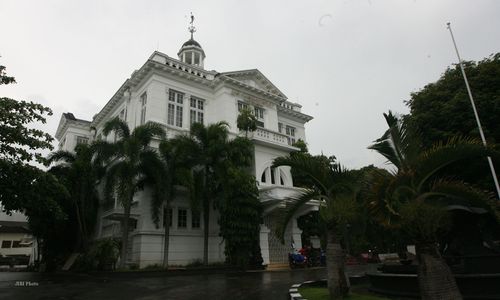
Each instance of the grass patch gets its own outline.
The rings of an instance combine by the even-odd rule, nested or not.
[[[303,298],[310,300],[329,300],[328,288],[318,287],[302,287],[304,288],[299,288],[299,292]],[[391,300],[388,298],[386,298],[368,294],[356,292],[352,293],[352,291],[349,296],[343,299],[356,300]]]

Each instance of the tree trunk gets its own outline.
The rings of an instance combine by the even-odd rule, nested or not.
[[[163,259],[163,267],[168,270],[168,260],[169,248],[169,244],[170,220],[169,205],[167,205],[167,210],[165,215],[165,219],[164,240]]]
[[[345,266],[344,261],[345,255],[343,249],[342,249],[337,236],[334,230],[330,229],[327,234],[326,260],[327,268],[327,281],[330,298],[331,300],[336,299],[341,299],[348,294],[350,286],[349,280],[345,273]]]
[[[418,266],[418,278],[420,293],[422,299],[444,299],[442,300],[463,299],[457,285],[454,277],[450,269],[446,263],[442,258],[435,243],[422,243],[416,245],[416,252],[419,263]]]
[[[122,221],[122,244],[120,256],[121,257],[120,262],[120,268],[123,269],[125,268],[127,259],[127,253],[129,230],[130,209],[130,205],[125,205],[124,208],[124,217]]]
[[[204,265],[208,265],[208,251],[209,231],[209,224],[210,210],[210,206],[207,199],[206,198],[203,204],[204,208],[203,209],[204,215],[203,213],[204,229],[204,252],[203,263]]]

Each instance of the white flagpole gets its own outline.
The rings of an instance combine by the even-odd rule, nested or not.
[[[486,148],[487,144],[482,128],[478,114],[469,84],[466,75],[459,53],[452,31],[451,26],[449,21],[447,25],[448,30],[449,29],[451,36],[456,52],[461,70],[465,82],[466,88],[468,93],[475,117],[480,134],[483,144]],[[497,176],[494,168],[493,161],[489,155],[487,158],[494,182],[496,188],[497,194],[498,199],[500,199],[500,188]]]

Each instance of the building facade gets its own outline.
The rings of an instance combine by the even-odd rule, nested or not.
[[[293,145],[298,139],[306,140],[304,124],[313,118],[303,113],[299,104],[290,102],[278,88],[257,69],[226,72],[209,71],[204,69],[205,53],[201,45],[192,38],[184,43],[177,54],[177,58],[155,51],[144,64],[129,77],[91,121],[76,119],[72,113],[63,113],[56,134],[59,144],[59,149],[72,151],[78,143],[87,143],[97,139],[115,140],[113,133],[105,137],[102,133],[104,123],[116,117],[125,121],[131,129],[150,121],[164,125],[168,138],[181,134],[188,134],[192,123],[200,122],[206,125],[224,120],[229,124],[230,136],[234,137],[240,134],[236,122],[239,111],[244,108],[250,108],[258,119],[258,129],[248,135],[255,145],[255,155],[253,172],[257,180],[261,202],[267,203],[260,235],[260,245],[265,265],[286,263],[292,240],[298,248],[301,242],[300,231],[295,220],[289,224],[285,238],[286,242],[282,244],[274,234],[275,214],[281,213],[286,206],[286,199],[299,191],[294,185],[289,167],[271,168],[273,159],[297,150]],[[169,265],[184,265],[203,259],[203,221],[191,212],[187,198],[181,194],[173,203],[170,210],[163,212],[171,214]],[[164,229],[155,227],[150,212],[150,193],[147,189],[135,195],[131,216],[136,221],[130,233],[129,262],[144,267],[148,265],[162,264]],[[100,208],[95,238],[120,237],[120,220],[124,213],[118,202],[111,206]],[[217,210],[210,213],[209,262],[224,262],[224,245],[219,233],[217,222]],[[298,216],[318,207],[313,204],[296,214]]]

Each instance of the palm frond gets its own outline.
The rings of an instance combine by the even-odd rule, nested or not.
[[[162,139],[165,138],[166,134],[164,129],[162,125],[158,123],[154,122],[148,122],[144,124],[135,128],[132,135],[138,141],[140,145],[144,147],[148,146],[154,137],[157,136]]]
[[[500,220],[500,213],[498,201],[496,201],[491,193],[486,192],[460,181],[452,180],[446,180],[442,179],[435,182],[432,186],[430,190],[431,193],[437,193],[442,196],[433,197],[428,200],[437,203],[441,205],[446,206],[450,209],[455,208],[459,209],[462,208],[471,212],[479,213],[483,211],[495,216],[496,220]]]
[[[386,226],[392,226],[398,223],[399,217],[397,210],[397,208],[400,204],[397,198],[392,195],[395,188],[396,177],[386,172],[380,171],[374,171],[372,174],[372,180],[365,188],[364,194],[366,198],[366,202],[370,213],[377,221]]]
[[[415,174],[418,181],[418,190],[421,190],[425,184],[427,184],[429,179],[439,171],[448,166],[459,161],[467,159],[473,159],[487,156],[493,152],[493,150],[485,148],[479,140],[470,138],[459,137],[455,137],[445,142],[447,143],[440,142],[436,144],[430,149],[422,153],[414,163]]]
[[[49,156],[47,158],[48,163],[50,164],[61,161],[63,162],[70,163],[74,162],[76,159],[76,157],[74,153],[67,151],[61,150],[50,153]]]
[[[328,190],[333,184],[332,172],[325,166],[323,162],[311,156],[307,155],[297,155],[293,156],[285,157],[280,157],[276,158],[273,162],[273,167],[284,166],[289,166],[293,169],[299,170],[307,175],[324,194],[326,194]]]
[[[130,131],[128,126],[126,122],[122,120],[117,117],[116,117],[105,123],[102,133],[106,136],[111,132],[114,131],[117,136],[121,138],[128,138],[130,135]]]
[[[295,215],[305,204],[311,200],[319,199],[321,196],[321,194],[314,190],[306,190],[293,197],[291,197],[286,199],[287,205],[285,212],[282,214],[280,214],[281,218],[278,222],[278,225],[276,229],[278,237],[283,241],[287,226],[290,221]]]

